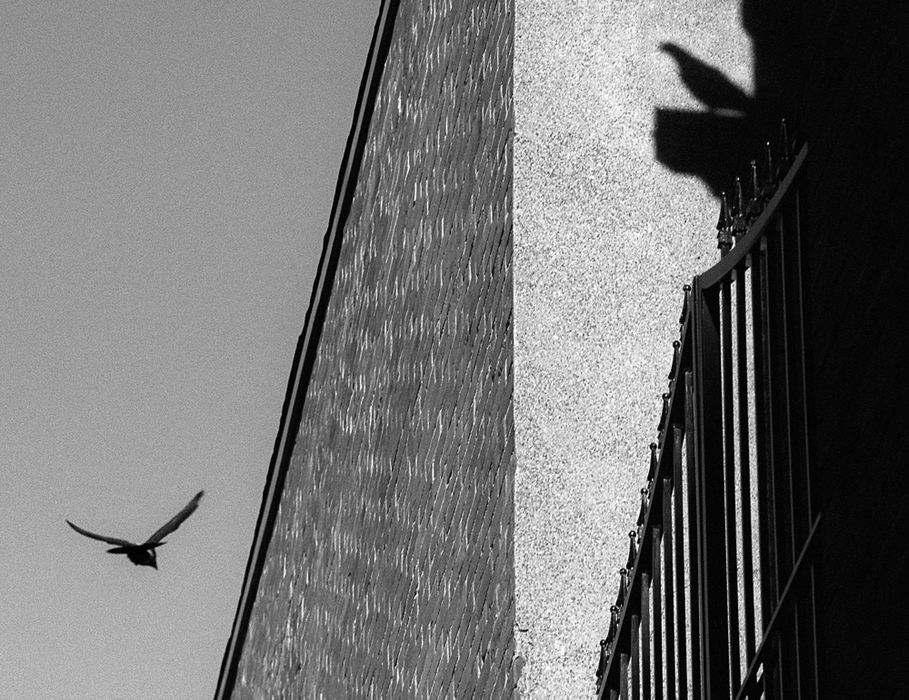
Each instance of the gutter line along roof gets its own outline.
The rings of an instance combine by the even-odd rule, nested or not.
[[[354,111],[354,118],[343,156],[327,231],[325,235],[310,302],[294,356],[277,436],[264,487],[262,501],[231,633],[225,649],[215,694],[216,700],[231,696],[250,618],[277,514],[286,473],[293,449],[308,385],[331,292],[343,235],[357,181],[367,135],[392,36],[399,0],[382,0],[374,30]]]

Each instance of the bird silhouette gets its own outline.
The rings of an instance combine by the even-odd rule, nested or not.
[[[126,554],[129,560],[136,565],[149,566],[157,569],[155,549],[166,542],[162,539],[176,530],[197,508],[204,491],[199,491],[195,496],[183,509],[157,530],[144,542],[140,544],[130,542],[123,539],[96,534],[83,529],[66,519],[67,524],[78,533],[86,537],[115,545],[112,549],[107,550],[108,553]]]
[[[753,108],[753,100],[746,92],[736,85],[721,71],[695,57],[677,45],[670,42],[665,42],[660,45],[661,50],[673,57],[677,65],[680,77],[693,96],[711,110],[726,109],[747,112]]]

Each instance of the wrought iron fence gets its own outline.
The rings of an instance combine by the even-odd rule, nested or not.
[[[685,286],[684,303],[656,443],[650,444],[650,466],[636,529],[629,532],[629,550],[606,638],[601,641],[596,690],[599,698],[740,698],[817,697],[814,585],[810,548],[820,519],[812,506],[806,419],[799,187],[808,148],[804,144],[796,155],[783,122],[778,150],[767,143],[762,166],[752,160],[748,199],[738,179],[732,206],[723,195],[717,230],[721,261]]]

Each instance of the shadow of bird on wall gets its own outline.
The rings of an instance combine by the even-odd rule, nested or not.
[[[702,106],[702,110],[686,110],[663,108],[656,108],[654,133],[657,159],[675,172],[697,175],[708,185],[715,197],[728,188],[736,173],[749,159],[768,131],[767,121],[761,103],[734,83],[720,70],[704,62],[676,44],[664,41],[659,48],[674,60],[681,80],[690,93]]]
[[[157,530],[141,544],[133,543],[123,539],[96,534],[79,527],[68,520],[65,521],[73,530],[86,537],[115,545],[112,549],[107,550],[108,553],[126,554],[127,558],[138,566],[149,566],[157,569],[155,549],[165,543],[163,538],[175,531],[196,509],[205,491],[199,491],[196,495],[183,509]]]
[[[659,48],[675,60],[680,78],[692,95],[710,111],[731,110],[746,114],[754,109],[753,100],[743,89],[736,85],[720,70],[703,62],[674,43],[664,41]]]

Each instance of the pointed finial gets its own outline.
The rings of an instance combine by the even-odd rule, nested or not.
[[[673,348],[673,356],[671,368],[668,375],[668,379],[671,381],[675,376],[678,368],[680,352],[680,341],[676,340],[672,342]]]
[[[744,195],[741,179],[736,176],[735,183],[735,214],[733,220],[732,232],[736,241],[744,235],[747,230],[746,214],[745,210]]]
[[[717,246],[721,253],[721,257],[725,256],[729,251],[732,245],[733,240],[731,228],[732,224],[732,218],[727,201],[725,192],[721,192],[720,201],[720,213],[716,227],[718,232],[717,235],[718,244]]]
[[[744,215],[744,195],[742,183],[740,177],[735,177],[735,195],[736,199],[735,208],[735,215],[736,217]]]
[[[618,608],[615,604],[610,607],[610,624],[606,639],[607,647],[613,643],[615,637],[618,619]]]
[[[661,416],[658,428],[661,433],[665,430],[669,411],[669,402],[672,395],[668,392],[662,393],[663,404]]]
[[[689,302],[689,298],[691,287],[689,284],[685,284],[683,287],[684,298],[682,311],[680,317],[679,323],[683,324],[686,316],[688,312]]]
[[[725,191],[722,191],[720,198],[720,211],[716,227],[718,231],[728,228],[731,224],[732,213],[729,209]]]
[[[762,207],[760,187],[758,180],[757,164],[755,159],[750,161],[751,196],[747,204],[746,215],[748,225],[757,218],[761,211]]]
[[[637,522],[639,532],[643,526],[646,515],[648,503],[648,491],[646,487],[640,489],[641,499],[641,504]],[[640,537],[640,531],[637,536]]]
[[[762,197],[765,202],[772,197],[775,187],[775,172],[773,155],[770,141],[766,141],[765,146],[766,173],[764,185],[762,189]]]
[[[629,548],[628,559],[626,563],[626,568],[631,571],[635,565],[637,553],[636,548],[636,543],[637,533],[634,529],[628,532],[629,540]]]
[[[626,568],[621,568],[619,573],[620,577],[620,583],[618,596],[616,604],[620,609],[624,604],[627,594],[628,585],[627,574],[628,573]]]
[[[600,648],[599,661],[597,666],[596,675],[598,681],[597,685],[599,686],[599,680],[605,672],[608,659],[607,647],[608,643],[606,639],[601,639],[599,643]]]

